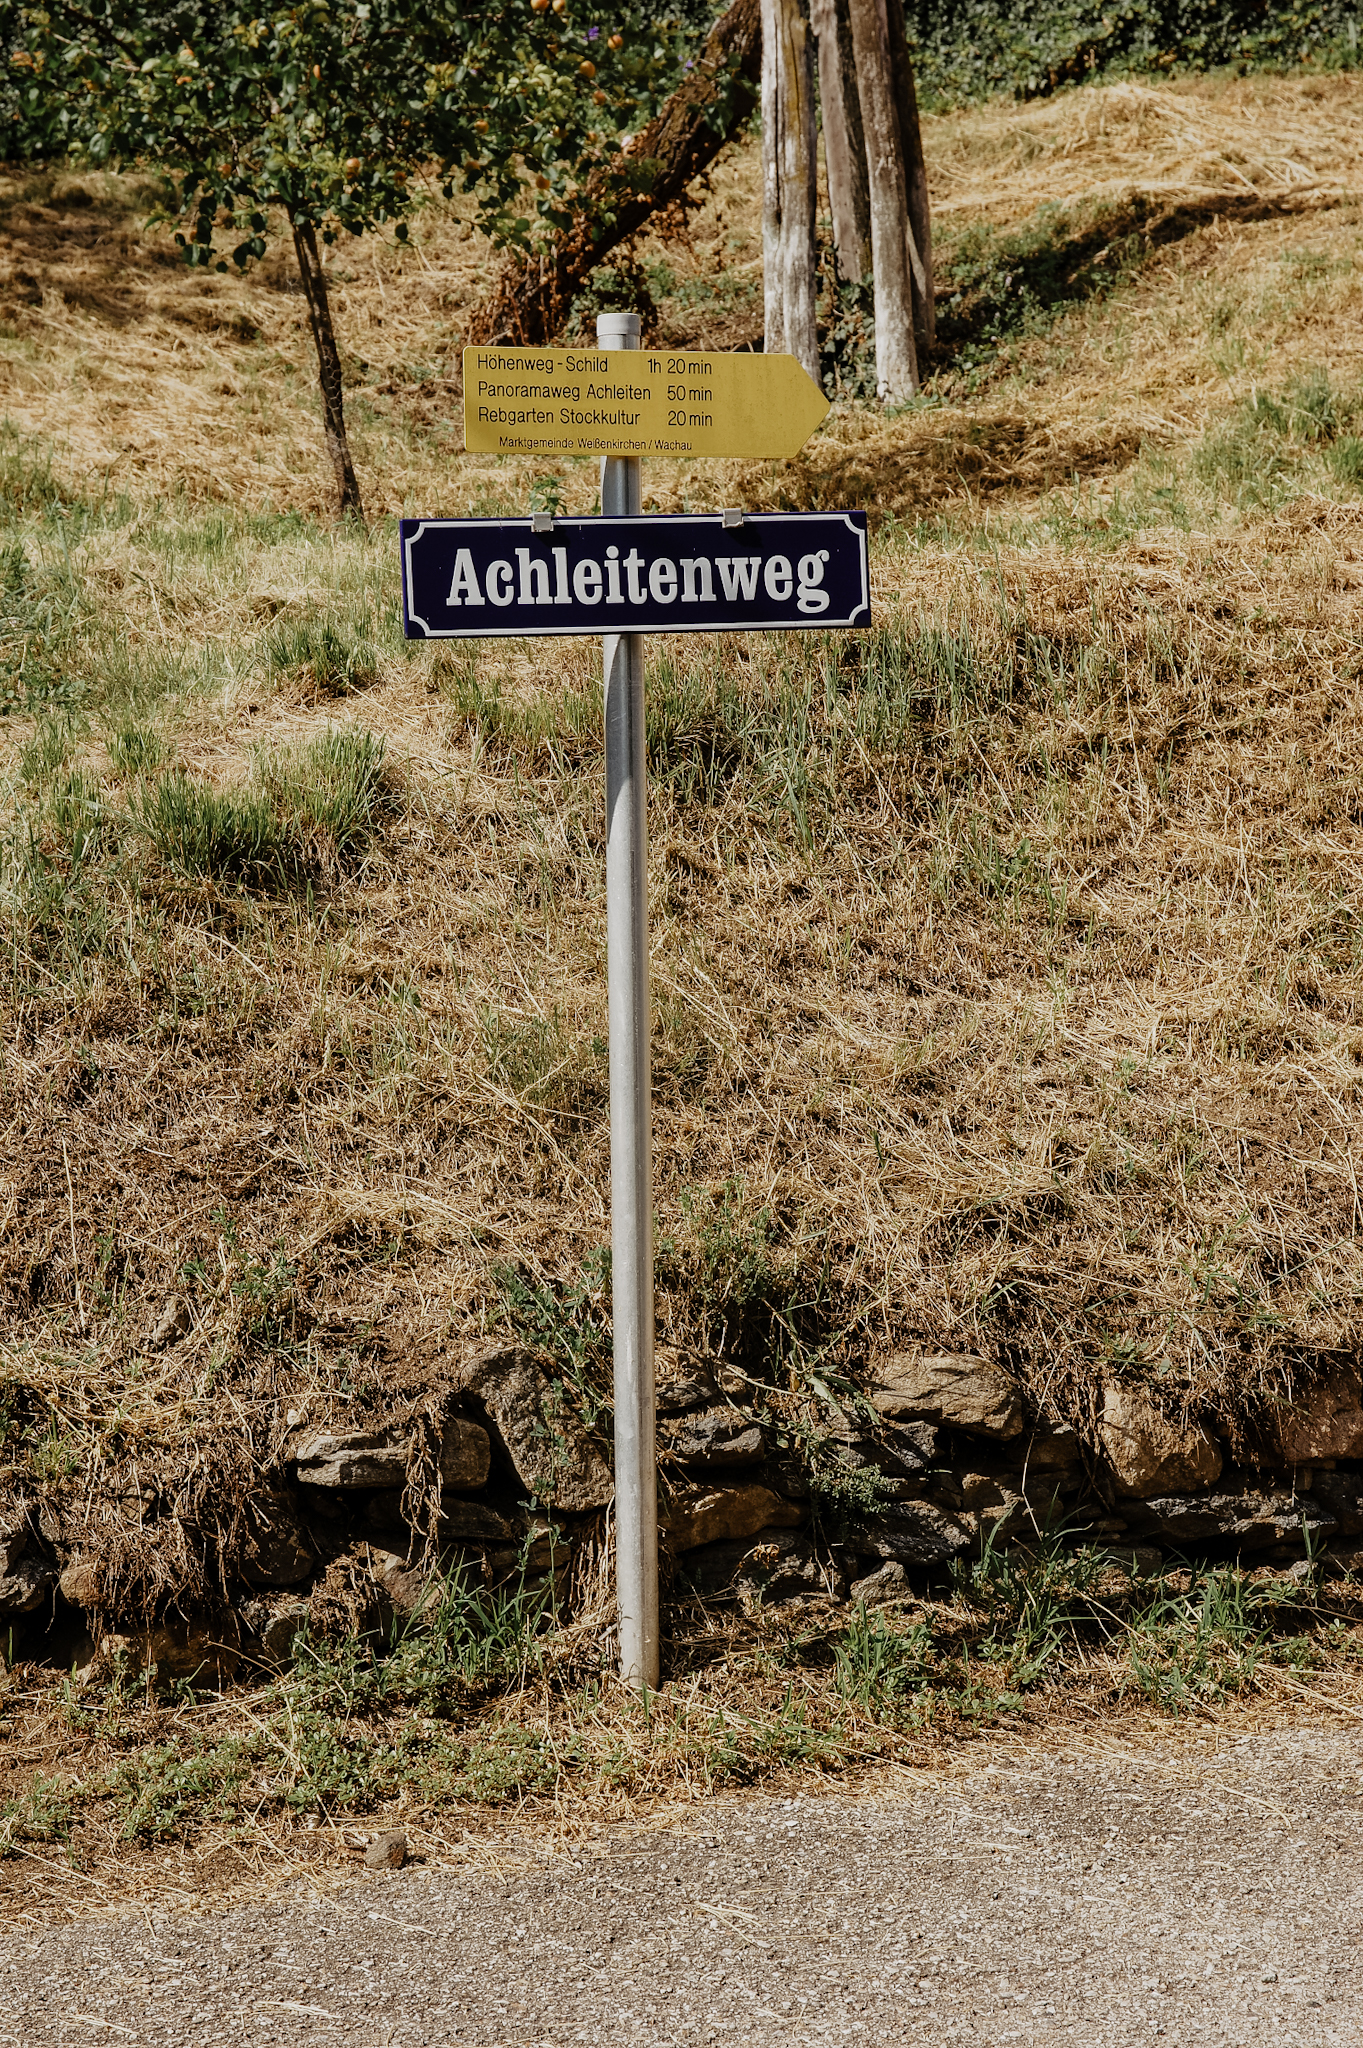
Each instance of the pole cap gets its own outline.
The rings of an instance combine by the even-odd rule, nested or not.
[[[596,328],[598,343],[619,336],[627,338],[627,342],[637,345],[641,330],[640,316],[637,312],[629,311],[599,313],[597,317]]]

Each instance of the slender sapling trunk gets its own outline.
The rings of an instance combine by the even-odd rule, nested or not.
[[[813,42],[803,0],[762,0],[762,66],[763,240],[766,353],[792,353],[816,382],[819,378],[815,266],[816,166]]]
[[[341,364],[332,321],[325,279],[312,221],[290,215],[296,255],[318,359],[326,444],[335,474],[340,515],[363,519],[361,500],[349,449],[344,419]]]
[[[904,163],[909,232],[912,239],[910,262],[913,278],[915,336],[920,349],[930,350],[935,344],[935,307],[930,204],[914,76],[906,36],[903,10],[899,0],[888,0],[886,11],[890,64]]]
[[[848,0],[867,160],[874,284],[874,322],[877,395],[884,401],[908,399],[918,388],[905,175],[883,0]]]
[[[870,219],[864,136],[854,60],[848,0],[811,0],[811,22],[817,41],[819,83],[826,169],[837,271],[843,282],[860,283],[871,274]]]

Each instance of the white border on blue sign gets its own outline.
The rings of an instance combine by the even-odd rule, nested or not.
[[[702,620],[634,627],[522,626],[501,634],[488,632],[487,626],[434,628],[409,608],[412,574],[411,549],[425,531],[476,524],[520,532],[531,530],[529,518],[472,520],[464,519],[423,519],[404,540],[402,588],[404,625],[418,625],[424,638],[602,637],[603,633],[639,631],[654,635],[697,632],[720,632],[838,630],[870,624],[870,600],[866,529],[848,511],[809,513],[744,513],[744,525],[811,516],[824,520],[842,520],[857,539],[864,599],[847,616],[776,624],[764,621],[719,624]],[[612,518],[600,521],[601,525],[719,524],[720,513],[642,515],[632,520]],[[590,515],[568,515],[561,523],[578,527],[598,522]]]

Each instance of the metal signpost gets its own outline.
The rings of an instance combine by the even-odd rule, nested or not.
[[[607,889],[617,1574],[621,1675],[632,1686],[653,1689],[659,1677],[651,1129],[643,633],[848,628],[871,622],[865,512],[641,516],[640,455],[794,455],[828,410],[821,393],[792,357],[639,354],[639,316],[618,312],[598,317],[596,351],[465,349],[465,445],[475,451],[601,454],[600,517],[403,520],[400,531],[405,632],[411,638],[603,634],[607,800]],[[627,369],[606,359],[617,350],[635,352]]]

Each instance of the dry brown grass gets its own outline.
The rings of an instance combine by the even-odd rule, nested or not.
[[[1206,211],[1117,284],[893,420],[844,406],[797,465],[650,470],[653,503],[864,501],[878,513],[875,634],[843,640],[656,641],[651,651],[655,1122],[665,1356],[725,1344],[809,1427],[823,1415],[810,1367],[859,1379],[903,1344],[993,1351],[1044,1407],[1090,1429],[1096,1389],[1113,1373],[1147,1377],[1169,1407],[1201,1411],[1249,1457],[1256,1414],[1358,1342],[1363,798],[1358,646],[1363,510],[1338,452],[1358,430],[1359,233],[1351,186],[1363,90],[1350,79],[1143,91],[1126,86],[940,120],[930,131],[941,221],[1023,225],[1038,198],[1144,191],[1203,203],[1253,182],[1262,219]],[[506,1307],[497,1263],[564,1294],[607,1239],[603,852],[597,649],[585,641],[409,651],[395,638],[393,538],[274,515],[324,504],[305,326],[280,266],[247,281],[187,278],[132,223],[126,190],[86,180],[41,186],[0,216],[3,407],[28,442],[6,444],[7,544],[27,551],[25,633],[54,697],[0,731],[11,821],[0,1069],[2,1490],[108,1550],[130,1604],[213,1590],[240,1537],[239,1503],[298,1419],[408,1409]],[[523,508],[530,469],[458,452],[455,346],[486,257],[437,207],[406,256],[362,245],[336,261],[361,477],[375,511]],[[139,739],[216,789],[246,788],[266,760],[337,726],[386,737],[392,802],[361,852],[294,890],[255,893],[167,869],[136,827]],[[751,156],[722,165],[663,309],[680,337],[734,333],[756,252]],[[324,617],[371,654],[350,694],[271,654],[276,636]],[[1339,430],[1319,443],[1246,410],[1323,366],[1336,387]],[[192,1332],[164,1356],[145,1342],[169,1293],[190,1299]],[[75,858],[72,802],[103,818],[97,851]],[[584,464],[561,477],[570,507],[589,507],[595,479]],[[45,444],[71,510],[32,481]]]
[[[651,463],[647,495],[660,508],[727,502],[738,487],[753,504],[800,494],[800,475],[830,469],[829,490],[867,491],[874,509],[923,513],[982,488],[1014,492],[1123,468],[1143,441],[1182,442],[1230,399],[1298,360],[1357,360],[1358,280],[1336,267],[1283,292],[1283,257],[1352,248],[1363,117],[1356,79],[1346,76],[1093,87],[1021,109],[1003,104],[928,120],[925,142],[938,221],[948,237],[964,222],[1015,228],[1045,202],[1118,201],[1134,194],[1207,209],[1208,224],[1160,258],[1119,317],[1073,315],[1056,337],[1023,350],[1020,384],[996,390],[990,407],[908,416],[888,426],[841,407],[801,469],[762,472],[724,463]],[[284,246],[248,278],[184,275],[168,235],[137,232],[155,194],[137,183],[85,176],[0,183],[0,311],[13,331],[0,345],[0,401],[7,416],[116,488],[325,511],[329,486],[317,436],[314,361],[301,299]],[[503,509],[522,504],[533,464],[460,452],[458,350],[463,324],[487,281],[489,253],[457,214],[437,201],[420,217],[408,250],[366,241],[338,248],[330,260],[337,322],[353,383],[350,408],[366,502],[374,511]],[[752,150],[723,158],[686,239],[640,250],[671,265],[675,283],[662,302],[667,334],[680,346],[734,346],[760,335],[760,193]],[[596,473],[585,461],[566,475],[569,509],[590,509]],[[1250,199],[1268,216],[1236,225],[1232,203]]]
[[[1127,81],[1006,109],[994,104],[936,118],[928,149],[935,216],[948,222],[957,214],[1015,219],[1030,206],[1118,194],[1133,187],[1182,199],[1196,193],[1354,192],[1363,155],[1363,121],[1356,83],[1350,76],[1172,82],[1158,87]]]
[[[956,636],[962,700],[950,702],[949,661],[907,621],[910,709],[891,747],[857,724],[868,697],[833,647],[657,648],[675,667],[652,800],[656,1206],[667,1239],[660,1331],[670,1348],[707,1350],[727,1316],[743,1368],[774,1381],[792,1423],[820,1423],[806,1358],[859,1380],[902,1345],[997,1352],[1043,1407],[1090,1431],[1102,1381],[1134,1372],[1244,1445],[1261,1408],[1358,1343],[1357,1099],[1363,1048],[1356,965],[1359,776],[1351,587],[1336,588],[1340,510],[1312,507],[1257,533],[1258,572],[1199,542],[1086,561],[1053,547],[987,566],[946,548],[909,558],[924,614]],[[182,698],[172,742],[191,771],[229,788],[249,777],[252,756],[341,715],[386,733],[406,809],[316,910],[136,873],[109,876],[112,927],[130,937],[64,961],[60,939],[29,932],[5,1040],[7,1353],[14,1387],[9,1486],[95,1548],[124,1607],[214,1598],[244,1535],[239,1506],[299,1418],[407,1412],[502,1310],[496,1265],[571,1289],[607,1238],[600,758],[574,707],[591,693],[591,654],[574,648],[550,683],[541,650],[493,652],[482,678],[543,719],[542,734],[450,704],[461,684],[439,657],[385,657],[373,689],[320,710],[277,695],[250,713],[237,678],[209,699]],[[761,1300],[800,1325],[797,1357],[765,1317],[746,1327],[731,1267],[755,1254]],[[187,1291],[195,1328],[164,1360],[144,1348],[164,1299]],[[737,756],[710,800],[687,794],[694,762],[715,746]],[[706,1258],[717,1225],[734,1253]]]

